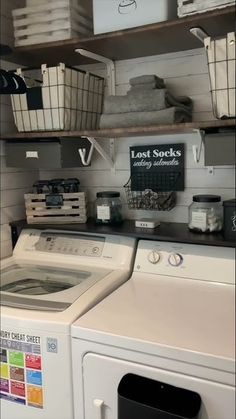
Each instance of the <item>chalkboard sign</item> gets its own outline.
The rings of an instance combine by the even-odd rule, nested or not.
[[[142,191],[148,189],[159,192],[176,191],[184,190],[184,144],[173,144],[169,145],[158,145],[130,147],[131,186],[131,190],[136,191]]]

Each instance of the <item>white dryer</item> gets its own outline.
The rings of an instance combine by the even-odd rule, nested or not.
[[[133,275],[128,281],[72,325],[72,342],[75,419],[126,419],[173,418],[234,419],[235,409],[235,275],[234,249],[229,248],[160,242],[140,241],[138,246]],[[192,408],[194,404],[188,403],[190,394],[196,400],[198,394],[201,398],[201,410],[195,415]],[[186,403],[175,395],[184,394],[184,390],[188,391]],[[154,398],[151,397],[150,383],[155,384]],[[168,393],[170,389],[175,396],[175,401]],[[162,391],[167,392],[162,403]],[[124,411],[128,405],[128,413]]]
[[[21,233],[12,257],[2,261],[1,274],[1,419],[73,419],[72,371],[70,326],[73,322],[130,277],[132,269],[136,240],[117,236],[81,234],[75,232],[26,230]]]

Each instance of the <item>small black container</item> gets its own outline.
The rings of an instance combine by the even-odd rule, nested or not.
[[[52,179],[50,180],[50,184],[51,192],[54,193],[59,193],[64,192],[63,185],[64,179],[60,178],[56,179]]]
[[[228,240],[235,240],[236,242],[236,199],[231,199],[223,202],[224,214],[224,221],[223,225],[224,231],[224,237]]]
[[[74,193],[79,192],[79,187],[80,183],[78,179],[76,178],[67,178],[69,179],[65,179],[63,183],[64,192],[67,193]]]
[[[128,374],[122,378],[118,388],[118,419],[129,419],[133,418],[138,419],[197,419],[199,416],[201,405],[201,398],[197,393],[143,377],[132,374]]]
[[[50,182],[47,180],[39,180],[34,183],[33,186],[34,193],[41,194],[45,193],[49,193],[50,191]]]

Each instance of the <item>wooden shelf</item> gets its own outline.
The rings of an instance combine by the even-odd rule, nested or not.
[[[39,65],[43,63],[50,65],[58,64],[58,62],[64,62],[69,65],[77,65],[87,63],[90,61],[74,52],[76,48],[83,48],[111,59],[116,60],[122,60],[187,50],[202,47],[202,43],[189,33],[190,28],[198,26],[205,30],[212,37],[220,36],[235,30],[235,6],[225,7],[225,8],[177,19],[120,31],[112,32],[105,34],[82,39],[78,38],[74,39],[15,48],[13,55],[5,57],[7,60],[24,65]]]
[[[205,122],[182,123],[169,125],[161,125],[142,127],[119,128],[98,130],[96,131],[58,131],[26,132],[10,133],[6,134],[1,137],[2,140],[26,140],[44,138],[81,137],[81,136],[97,138],[110,138],[127,137],[146,136],[166,134],[191,133],[197,129],[201,129],[207,132],[214,132],[215,130],[233,128],[235,127],[236,119],[228,119],[226,120],[216,120]]]
[[[121,225],[117,226],[97,225],[92,218],[85,224],[46,224],[36,224],[28,225],[25,219],[23,220],[10,223],[12,230],[13,243],[15,243],[20,232],[23,228],[50,229],[64,230],[85,233],[116,235],[134,237],[138,239],[142,239],[162,241],[178,242],[201,245],[205,245],[229,247],[235,247],[236,243],[233,241],[225,240],[222,233],[208,234],[202,234],[190,232],[186,223],[162,223],[154,229],[144,229],[135,227],[135,222],[131,220],[125,220]]]

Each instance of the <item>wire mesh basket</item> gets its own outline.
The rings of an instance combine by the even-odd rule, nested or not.
[[[49,67],[45,64],[38,68],[18,69],[17,74],[23,77],[27,86],[27,90],[25,94],[15,94],[11,95],[11,99],[15,123],[19,132],[35,131],[66,130],[90,130],[97,129],[102,111],[104,92],[104,78],[98,76],[73,67],[69,67],[62,63],[54,67]]]
[[[130,185],[125,185],[125,188],[128,206],[129,209],[144,210],[149,210],[168,211],[172,209],[176,204],[176,192],[155,192],[150,189],[143,191],[132,191]]]
[[[177,183],[180,176],[180,172],[160,172],[156,173],[137,173],[133,174],[124,186],[126,194],[128,209],[144,210],[148,210],[169,211],[175,207],[177,199],[177,195],[175,191],[175,186]]]
[[[236,116],[235,107],[235,32],[227,33],[227,36],[215,39],[208,37],[204,39],[205,48],[207,53],[209,77],[210,79],[210,88],[212,100],[213,112],[215,117],[219,119],[233,118]]]

